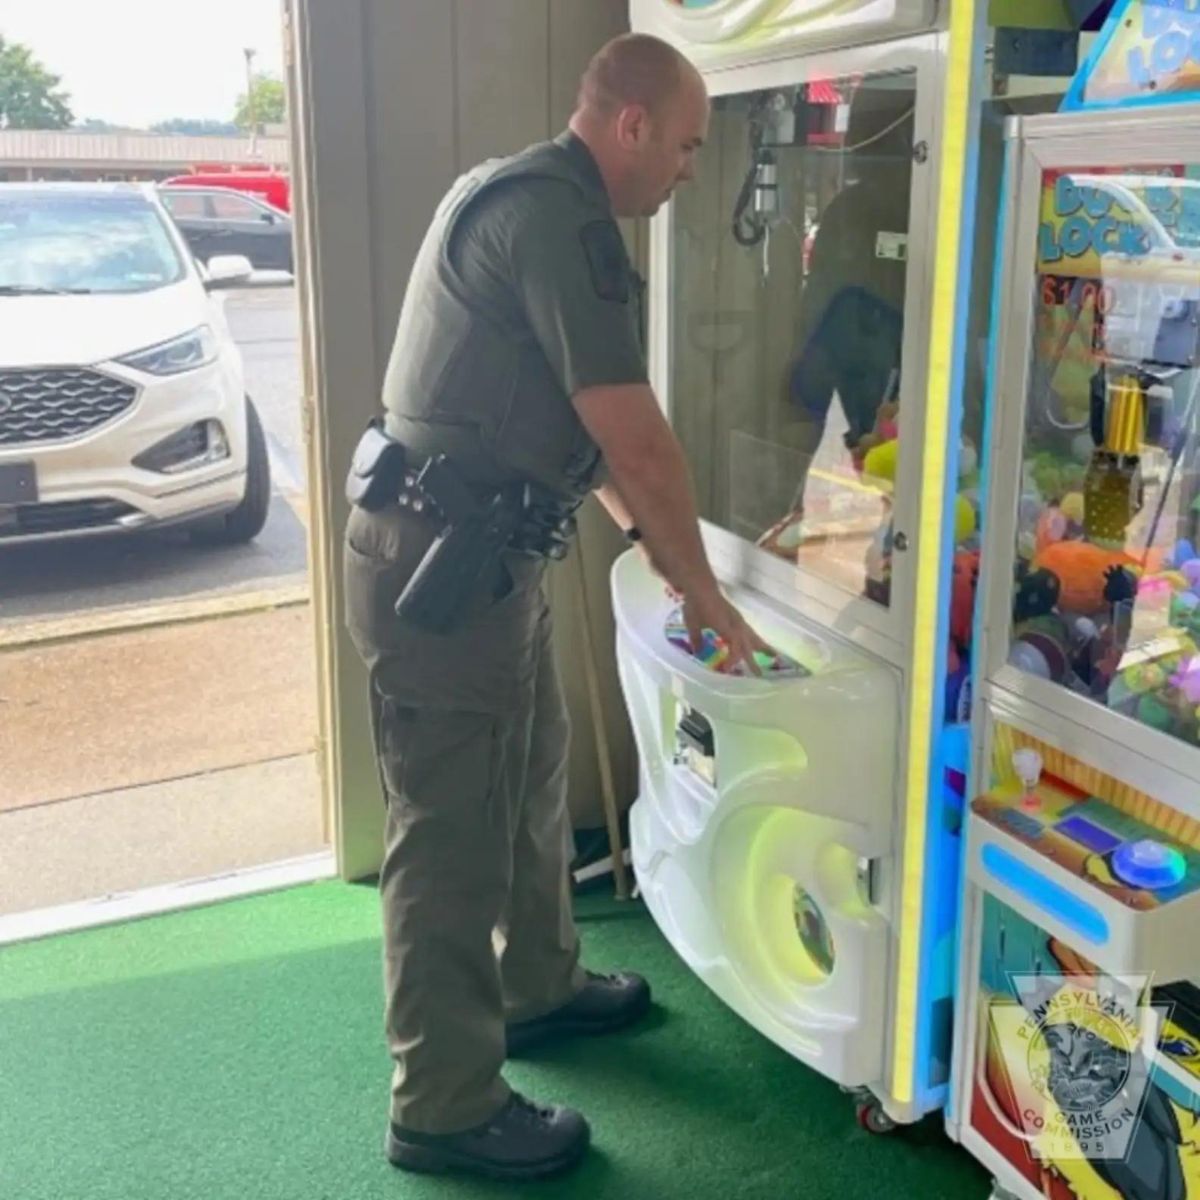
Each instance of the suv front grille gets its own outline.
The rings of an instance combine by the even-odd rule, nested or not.
[[[134,404],[138,389],[131,384],[90,369],[49,368],[45,369],[0,371],[0,447],[69,440],[93,431],[122,415]]]

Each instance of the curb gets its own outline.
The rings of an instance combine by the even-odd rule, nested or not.
[[[52,619],[0,629],[0,652],[156,627],[171,626],[306,604],[310,602],[311,590],[309,582],[289,583],[269,588],[231,594],[214,594],[153,605],[143,605],[106,611],[95,614]]]

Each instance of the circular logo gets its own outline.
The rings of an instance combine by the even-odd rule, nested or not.
[[[1046,1057],[1036,1065],[1031,1061],[1031,1078],[1040,1092],[1053,1100],[1064,1113],[1093,1114],[1109,1105],[1123,1093],[1129,1081],[1131,1072],[1130,1034],[1122,1022],[1105,1014],[1089,1013],[1086,1023],[1069,1020],[1044,1024],[1040,1031]]]
[[[1039,1156],[1056,1163],[1070,1160],[1123,1161],[1140,1122],[1149,1086],[1149,1070],[1143,1044],[1157,1010],[1149,1005],[1145,978],[1110,979],[1100,988],[1078,976],[1049,976],[1040,972],[1036,975],[1010,975],[1017,1002],[993,1007],[993,1031],[1013,1083],[1017,1117],[1029,1141],[1037,1143]]]

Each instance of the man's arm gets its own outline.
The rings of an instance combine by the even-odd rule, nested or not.
[[[628,532],[637,525],[628,506],[624,501],[615,485],[610,480],[594,490],[596,497],[613,521],[623,532]]]
[[[664,418],[649,385],[634,384],[588,388],[572,398],[586,429],[600,448],[614,484],[618,509],[613,515],[637,526],[668,583],[683,594],[715,590],[717,585],[703,548],[691,479],[682,448]]]
[[[684,452],[661,412],[651,388],[643,383],[586,388],[572,398],[585,427],[602,451],[614,484],[600,500],[619,523],[638,526],[652,562],[671,586],[684,597],[684,615],[693,644],[698,646],[702,628],[711,627],[730,647],[733,664],[742,661],[755,670],[753,651],[769,649],[722,594],[703,547],[693,488]]]
[[[694,646],[699,646],[702,629],[711,628],[730,645],[730,666],[743,662],[757,673],[753,652],[766,647],[721,593],[704,552],[689,473],[683,451],[663,416],[648,383],[628,262],[619,229],[609,217],[581,208],[572,190],[555,181],[541,181],[511,198],[515,205],[505,220],[510,282],[545,358],[604,457],[623,510],[640,529],[651,563],[683,597],[683,613]]]

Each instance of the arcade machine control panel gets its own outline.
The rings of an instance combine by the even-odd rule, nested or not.
[[[1200,854],[1130,815],[1055,778],[1046,776],[1031,788],[1015,793],[996,790],[975,800],[972,807],[978,815],[1079,878],[1132,909],[1149,911],[1200,890]]]

